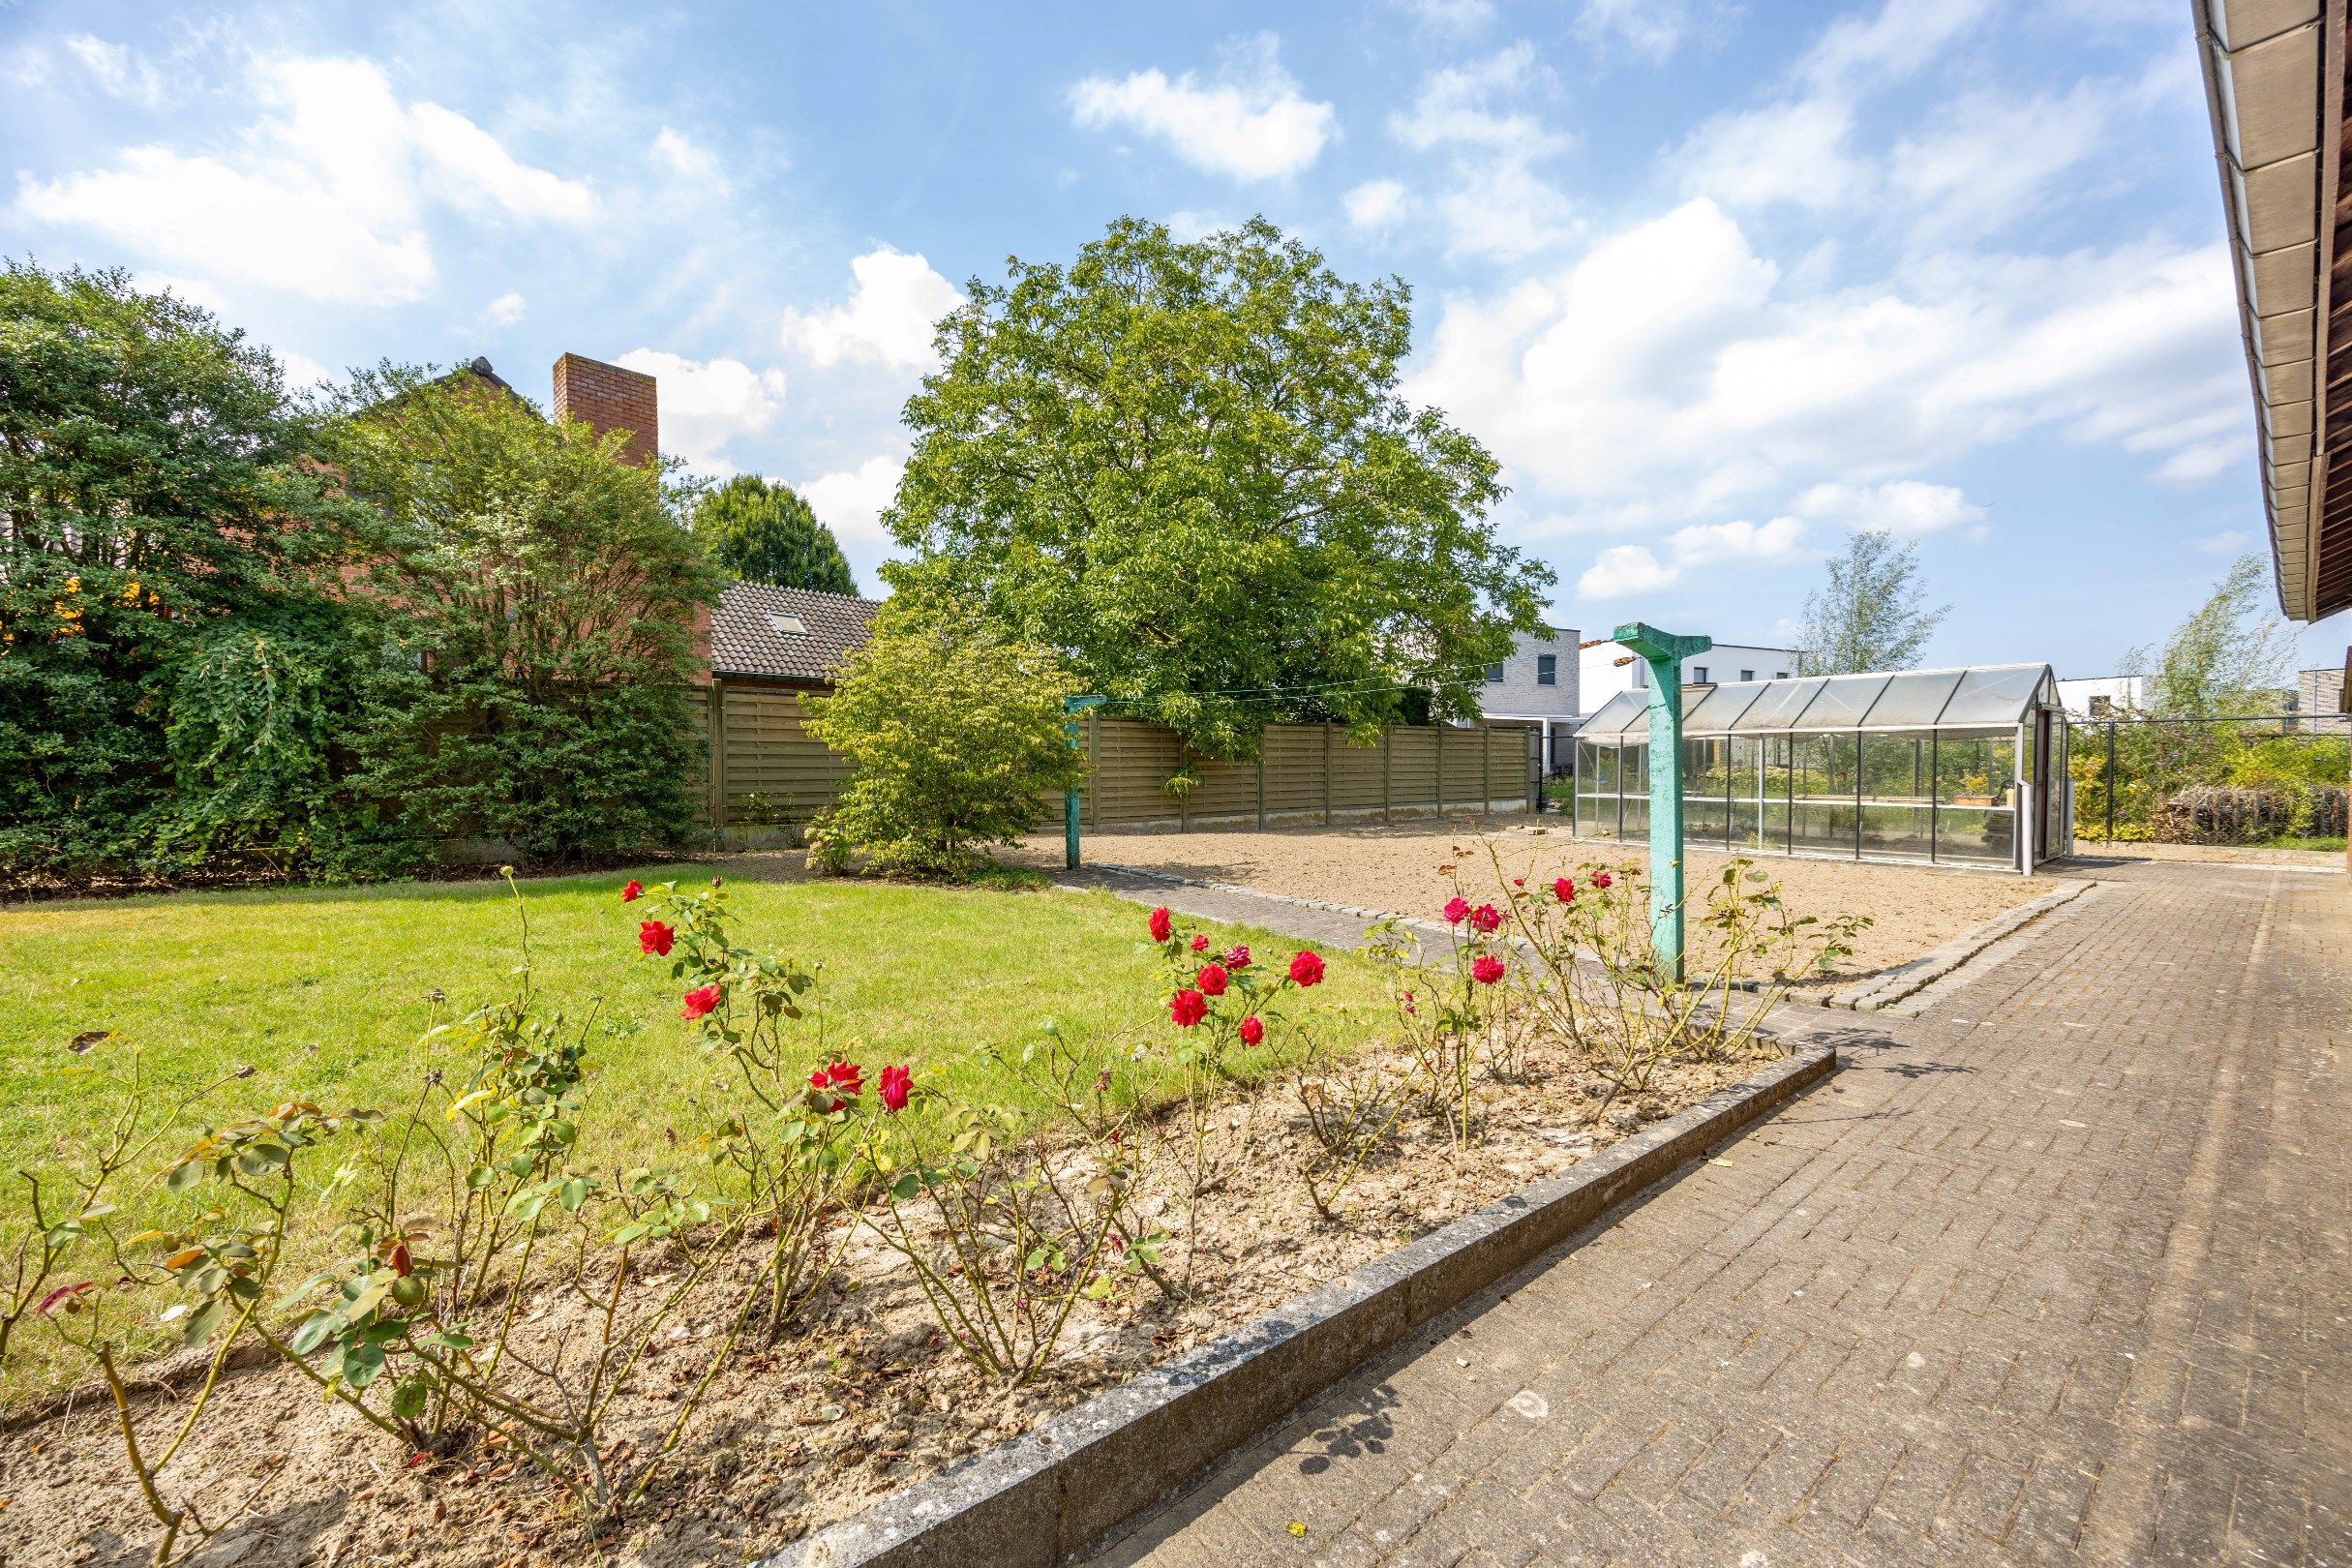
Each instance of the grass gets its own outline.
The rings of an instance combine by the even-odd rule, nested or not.
[[[296,1096],[334,1107],[407,1105],[425,1070],[467,1066],[431,1060],[416,1043],[429,1025],[511,990],[519,950],[513,897],[502,883],[210,892],[45,904],[0,912],[0,1071],[11,1088],[0,1107],[0,1173],[45,1162],[60,1139],[89,1134],[107,1112],[68,1043],[89,1030],[112,1031],[93,1061],[137,1047],[152,1076],[191,1085],[250,1065],[258,1070],[203,1107],[214,1123]],[[967,1098],[1050,1115],[976,1047],[1018,1045],[1049,1018],[1076,1039],[1167,1034],[1157,954],[1144,940],[1144,911],[1105,894],[999,886],[949,889],[846,881],[729,881],[738,940],[818,963],[833,1044],[874,1071],[885,1062],[939,1066],[935,1081]],[[583,1161],[606,1169],[675,1159],[667,1134],[700,1132],[727,1098],[713,1091],[718,1067],[690,1040],[667,963],[636,953],[636,911],[617,901],[626,871],[522,883],[541,1003],[580,1017],[597,1002],[593,1094],[584,1122]],[[1292,1017],[1342,1041],[1368,1039],[1388,1015],[1385,989],[1371,962],[1335,952],[1324,983]],[[1219,945],[1244,940],[1278,964],[1300,944],[1247,928],[1223,928]],[[710,867],[641,868],[644,881],[706,879]]]

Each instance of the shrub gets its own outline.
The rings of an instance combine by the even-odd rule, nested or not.
[[[853,764],[854,774],[834,803],[810,825],[811,861],[837,870],[860,853],[882,870],[956,878],[969,875],[983,859],[977,846],[1016,843],[1043,816],[1043,798],[1075,787],[1083,768],[1066,734],[1065,700],[1075,690],[1071,678],[1052,650],[982,631],[953,628],[886,608],[867,646],[853,656],[833,694],[811,701],[811,732]]]

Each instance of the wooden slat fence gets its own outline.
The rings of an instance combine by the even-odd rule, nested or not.
[[[1186,761],[1173,732],[1147,722],[1090,714],[1079,727],[1089,770],[1081,794],[1081,824],[1086,829],[1262,827],[1312,822],[1392,820],[1454,811],[1513,811],[1526,808],[1530,776],[1530,727],[1504,724],[1397,728],[1368,745],[1353,744],[1342,726],[1277,724],[1266,729],[1259,764],[1197,764],[1197,783],[1187,793],[1166,788]],[[846,763],[809,733],[799,694],[787,688],[723,683],[715,712],[705,693],[702,708],[715,768],[705,791],[712,822],[736,837],[784,836],[829,804],[850,772]],[[1040,827],[1061,825],[1063,802],[1059,796],[1040,802]]]

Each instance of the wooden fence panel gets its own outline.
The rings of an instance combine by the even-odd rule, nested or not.
[[[722,690],[723,743],[719,764],[729,825],[802,824],[831,802],[850,774],[849,764],[806,731],[806,714],[798,693],[788,689],[728,685]]]
[[[1262,810],[1268,823],[1317,822],[1329,811],[1335,821],[1429,815],[1443,810],[1510,809],[1524,803],[1527,769],[1524,727],[1419,727],[1389,730],[1375,745],[1350,744],[1343,726],[1277,724],[1263,732],[1263,764],[1198,763],[1199,781],[1187,799],[1168,793],[1164,784],[1187,761],[1172,732],[1133,719],[1097,718],[1080,725],[1080,742],[1092,764],[1081,791],[1081,816],[1086,829],[1255,825]],[[800,692],[788,688],[728,683],[714,714],[706,688],[694,692],[695,724],[708,740],[716,777],[704,776],[701,794],[724,828],[799,827],[831,802],[849,776],[848,765],[810,734]],[[1040,828],[1059,828],[1063,801],[1058,796],[1040,802]],[[1444,805],[1438,805],[1441,746]]]

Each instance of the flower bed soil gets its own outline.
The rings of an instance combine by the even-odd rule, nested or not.
[[[1229,1102],[1212,1135],[1211,1154],[1238,1171],[1204,1206],[1197,1235],[1187,1235],[1175,1151],[1146,1169],[1136,1200],[1150,1223],[1174,1233],[1162,1266],[1192,1271],[1193,1299],[1174,1306],[1134,1279],[1102,1303],[1080,1303],[1054,1363],[1028,1387],[1010,1393],[987,1384],[943,1341],[904,1267],[865,1231],[850,1245],[841,1278],[794,1331],[736,1356],[693,1415],[678,1452],[645,1502],[602,1538],[604,1559],[646,1566],[738,1561],[776,1549],[1226,1330],[1510,1191],[1573,1165],[1643,1123],[1667,1116],[1752,1071],[1754,1061],[1668,1064],[1642,1098],[1602,1106],[1604,1084],[1564,1048],[1537,1046],[1524,1083],[1487,1086],[1485,1141],[1462,1153],[1433,1115],[1411,1110],[1343,1195],[1340,1221],[1318,1217],[1296,1172],[1310,1141],[1292,1084],[1278,1081]],[[194,1562],[259,1568],[422,1561],[469,1567],[581,1561],[590,1545],[567,1500],[517,1460],[477,1453],[453,1462],[411,1458],[287,1369],[268,1364],[230,1372],[205,1422],[167,1473],[168,1493],[196,1499],[217,1533]],[[105,1395],[83,1391],[63,1414],[0,1435],[0,1558],[11,1567],[144,1563],[156,1531],[130,1483]],[[707,1309],[682,1315],[676,1341],[639,1366],[612,1426],[618,1443],[657,1444],[702,1370],[722,1311],[716,1288]],[[550,1288],[524,1305],[522,1343],[547,1344],[584,1315],[576,1298]],[[183,1395],[142,1396],[142,1428],[164,1431]],[[1396,1067],[1375,1057],[1351,1063],[1350,1073]]]

